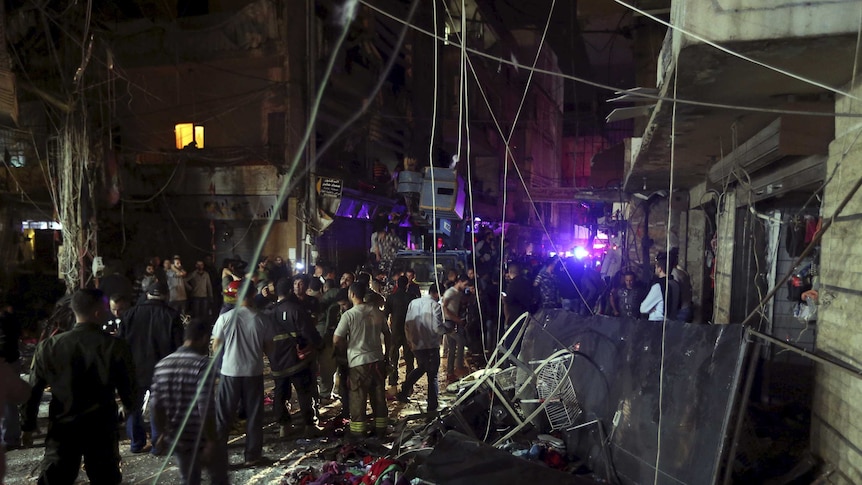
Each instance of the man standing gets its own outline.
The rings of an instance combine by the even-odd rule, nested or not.
[[[477,268],[482,276],[494,270],[495,265],[499,263],[499,255],[494,233],[491,229],[486,229],[481,239],[477,242],[475,247],[477,258]]]
[[[210,309],[210,317],[209,322],[213,322],[218,314],[222,304],[221,297],[223,289],[221,286],[220,271],[216,268],[212,254],[206,254],[203,259],[205,272],[206,271],[210,278],[211,289],[213,297]]]
[[[405,273],[408,281],[407,289],[407,293],[414,299],[421,297],[421,290],[419,286],[416,282],[416,273],[414,268],[408,268]]]
[[[256,292],[252,284],[247,284],[245,289],[240,289],[237,307],[223,314],[217,319],[212,332],[214,352],[222,354],[221,377],[217,392],[216,405],[217,413],[218,453],[215,459],[218,464],[226,467],[228,463],[227,450],[228,437],[241,402],[247,417],[245,448],[245,466],[256,466],[262,462],[263,432],[262,427],[264,408],[263,353],[271,354],[272,345],[271,328],[253,308],[253,300]]]
[[[15,315],[10,300],[0,307],[0,361],[6,362],[16,377],[20,372],[20,360],[19,342],[21,335],[21,326]],[[4,447],[8,450],[20,448],[21,444],[21,433],[18,406],[12,399],[5,402],[0,412],[0,439],[0,447]]]
[[[354,283],[355,279],[354,274],[349,272],[344,272],[340,279],[340,288],[346,290]]]
[[[640,308],[640,312],[648,315],[648,321],[663,321],[666,315],[668,320],[676,320],[679,301],[679,287],[673,279],[668,277],[666,270],[668,266],[666,255],[661,253],[656,257],[655,264],[655,274],[659,280],[653,283],[647,295],[641,303]]]
[[[107,323],[103,326],[103,330],[112,335],[116,335],[125,313],[131,306],[131,298],[129,295],[121,294],[115,294],[109,298],[109,308],[111,315]]]
[[[146,293],[148,288],[158,280],[156,273],[155,267],[152,263],[148,263],[145,267],[144,274],[136,282],[133,289],[135,302],[141,302],[146,300]]]
[[[611,294],[610,305],[615,316],[619,316],[636,319],[640,318],[640,304],[644,297],[644,292],[637,283],[635,274],[630,271],[626,271],[623,275],[623,286],[613,290]]]
[[[270,270],[270,280],[277,282],[283,278],[290,278],[290,271],[281,256],[274,256],[272,266]]]
[[[319,313],[321,309],[317,298],[308,294],[309,282],[311,279],[308,275],[300,274],[293,277],[293,292],[289,297],[293,302],[299,305],[306,314],[312,325],[316,327],[318,324]],[[320,403],[320,394],[317,386],[315,384],[312,395],[314,408],[316,409]],[[316,361],[312,363],[312,372],[315,376],[318,370]]]
[[[36,426],[36,419],[43,392],[47,386],[51,386],[52,398],[49,408],[49,422],[39,484],[71,484],[76,480],[83,455],[87,475],[91,483],[118,484],[123,480],[119,465],[118,436],[116,426],[117,408],[114,394],[116,390],[127,414],[134,406],[134,367],[127,342],[110,336],[102,331],[102,324],[109,314],[102,291],[86,289],[76,291],[72,297],[71,306],[76,318],[76,325],[72,330],[53,336],[39,344],[35,353],[31,373],[32,392],[27,404],[23,427],[25,441],[32,442],[32,432]]]
[[[188,305],[186,283],[186,279],[187,273],[182,265],[181,259],[179,255],[175,255],[170,265],[166,264],[166,277],[170,292],[169,305],[180,313],[184,314],[188,312]]]
[[[161,441],[157,446],[168,451],[173,445],[173,455],[177,462],[182,485],[200,485],[202,462],[210,462],[216,441],[214,386],[216,369],[207,372],[210,361],[208,354],[210,332],[208,321],[194,318],[186,328],[183,346],[160,361],[155,368],[151,390],[151,401],[152,417]],[[217,485],[228,484],[225,467],[208,466],[212,483]]]
[[[104,276],[99,281],[99,289],[103,291],[104,295],[109,299],[118,294],[122,294],[131,295],[133,291],[133,284],[121,272],[123,264],[119,261],[111,261],[105,269]]]
[[[460,315],[461,300],[468,282],[467,275],[456,275],[453,285],[444,293],[442,301],[442,311],[446,326],[450,331],[446,334],[449,350],[447,357],[447,382],[454,382],[468,373],[464,363],[465,341],[466,328],[464,328],[465,322]]]
[[[405,331],[405,321],[409,305],[413,298],[407,293],[408,285],[408,277],[402,276],[398,278],[396,291],[385,300],[384,314],[389,320],[389,325],[392,338],[391,345],[387,346],[388,354],[388,361],[391,367],[388,380],[389,386],[396,386],[398,382],[399,351],[403,347],[403,356],[406,366],[406,373],[410,373],[414,368],[414,356],[406,340]]]
[[[532,289],[529,282],[521,273],[521,269],[519,265],[515,263],[510,263],[507,271],[506,278],[508,282],[505,293],[504,306],[506,317],[506,328],[510,327],[523,313],[529,311],[532,300]]]
[[[669,253],[670,260],[668,264],[671,269],[670,275],[673,280],[679,286],[679,308],[676,319],[685,322],[691,322],[693,318],[693,294],[690,276],[680,263],[679,258],[679,248],[672,248]]]
[[[394,226],[385,226],[382,231],[377,233],[377,247],[378,269],[385,274],[389,272],[393,260],[398,251],[406,248],[405,244],[394,232]]]
[[[213,291],[209,273],[207,272],[203,261],[200,260],[195,262],[195,269],[188,277],[187,281],[191,289],[191,316],[209,321],[210,311],[212,307]]]
[[[289,433],[291,417],[287,407],[290,399],[290,386],[293,385],[296,390],[300,408],[304,436],[308,436],[316,433],[315,423],[316,411],[313,400],[316,383],[312,365],[314,358],[309,352],[321,345],[321,337],[305,311],[295,302],[288,298],[292,291],[291,279],[284,278],[275,286],[278,299],[272,310],[272,328],[273,349],[269,356],[275,385],[273,406],[280,429],[280,436],[285,438]]]
[[[346,348],[349,370],[350,432],[347,439],[356,441],[365,437],[366,404],[369,398],[375,419],[375,434],[379,437],[385,437],[388,418],[388,412],[385,394],[385,357],[382,341],[389,347],[390,332],[385,322],[383,314],[378,308],[363,302],[369,287],[360,283],[355,283],[350,286],[348,294],[353,307],[342,315],[334,335],[334,345],[338,348]]]
[[[334,375],[338,371],[339,379],[337,393],[342,405],[342,416],[347,417],[349,410],[349,399],[347,386],[349,370],[347,365],[346,352],[335,348],[333,341],[334,333],[342,316],[351,306],[348,289],[340,289],[332,304],[326,309],[325,320],[326,325],[322,335],[323,345],[318,361],[320,370],[319,390],[322,400],[334,399],[335,384]]]
[[[302,308],[315,326],[316,324],[319,310],[319,304],[317,298],[308,295],[308,277],[305,275],[298,275],[293,278],[293,293],[287,296]]]
[[[151,450],[152,454],[159,455],[164,451],[157,447],[158,431],[151,419],[151,438],[152,448],[147,446],[147,439],[142,412],[144,397],[152,382],[154,368],[159,361],[173,352],[183,343],[183,329],[179,313],[165,304],[164,299],[168,293],[167,284],[158,281],[147,290],[147,300],[129,310],[123,315],[117,336],[129,344],[135,365],[135,379],[138,392],[133,410],[127,417],[126,427],[130,442],[130,452],[141,453]]]
[[[427,420],[433,419],[437,413],[439,389],[438,378],[438,372],[440,364],[440,350],[441,338],[445,331],[437,286],[433,284],[430,288],[427,296],[411,301],[407,311],[405,323],[406,339],[416,358],[416,368],[407,375],[400,391],[397,395],[397,399],[402,402],[408,402],[414,386],[423,375],[427,376],[428,389]]]
[[[7,413],[11,407],[17,418],[18,410],[17,405],[26,401],[30,394],[30,386],[20,378],[17,371],[8,363],[0,359],[0,421],[4,420],[6,411]],[[5,453],[7,448],[0,444],[0,483],[4,483],[6,464]]]
[[[533,284],[538,291],[540,298],[540,307],[544,309],[561,308],[558,285],[556,279],[555,270],[558,260],[556,257],[547,260],[543,265],[536,277]]]

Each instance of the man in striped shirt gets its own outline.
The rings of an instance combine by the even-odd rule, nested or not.
[[[151,403],[152,415],[160,436],[157,448],[164,450],[172,449],[181,475],[183,485],[200,485],[202,464],[208,462],[216,445],[215,405],[214,394],[215,369],[208,369],[210,362],[208,350],[210,332],[208,324],[202,319],[195,319],[186,327],[183,346],[163,359],[156,365],[151,386]],[[213,484],[228,484],[228,479],[225,467],[207,467]]]

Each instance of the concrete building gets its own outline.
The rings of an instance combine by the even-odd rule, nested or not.
[[[671,24],[655,62],[655,85],[640,76],[643,88],[657,87],[657,97],[643,98],[639,103],[650,107],[634,142],[625,176],[625,190],[649,197],[647,204],[653,215],[649,232],[657,250],[672,246],[680,247],[693,283],[699,319],[717,324],[744,322],[752,328],[830,360],[817,362],[772,344],[756,347],[763,360],[753,392],[753,400],[775,404],[811,395],[811,450],[833,470],[829,483],[860,483],[862,479],[862,435],[860,427],[862,381],[855,375],[862,359],[862,341],[852,323],[862,307],[855,259],[860,203],[857,194],[860,161],[857,146],[860,91],[854,70],[858,56],[860,3],[848,1],[693,2],[669,1]],[[800,318],[801,290],[813,287],[819,291],[816,318]],[[807,244],[813,247],[808,259],[799,259]],[[767,293],[775,297],[760,304]],[[789,284],[781,277],[792,274]]]
[[[514,248],[573,244],[571,232],[589,207],[606,207],[632,193],[623,221],[628,261],[648,276],[656,253],[676,246],[693,281],[696,322],[739,323],[831,361],[816,362],[771,343],[757,348],[762,360],[752,394],[755,401],[777,406],[801,399],[811,415],[811,450],[834,468],[834,483],[862,483],[862,384],[854,374],[862,365],[862,339],[852,323],[862,307],[855,248],[862,205],[857,194],[862,91],[857,76],[860,4],[850,0],[725,0],[721,1],[643,0],[630,7],[603,0],[564,2],[535,64],[544,74],[531,78],[528,69],[542,42],[542,23],[552,3],[475,1],[442,3],[421,1],[411,18],[407,1],[383,0],[361,7],[341,49],[335,48],[340,32],[336,1],[226,1],[182,2],[169,9],[152,2],[96,2],[99,33],[91,37],[86,13],[79,5],[64,12],[27,6],[6,13],[2,39],[9,39],[8,59],[0,54],[0,112],[4,152],[0,231],[30,219],[47,225],[26,228],[29,239],[2,238],[4,260],[33,260],[64,240],[46,224],[55,215],[52,184],[60,179],[57,121],[85,110],[92,143],[80,160],[80,240],[82,254],[142,258],[156,253],[250,257],[269,218],[276,219],[262,253],[297,260],[322,259],[348,270],[364,260],[375,215],[408,209],[384,175],[402,168],[404,157],[415,156],[421,166],[446,166],[458,155],[457,173],[468,183],[472,210],[464,218],[513,222],[529,229],[509,235]],[[604,86],[639,86],[624,101],[634,118],[604,124],[606,95],[597,86],[561,79],[561,74],[597,81]],[[466,71],[466,102],[461,99],[461,38],[489,57],[472,56]],[[318,88],[325,91],[308,147],[301,146]],[[818,290],[816,319],[799,314],[809,309],[800,293],[810,287]],[[319,178],[339,187],[328,201],[314,195]],[[337,55],[328,85],[319,83],[328,59]],[[275,203],[284,181],[291,187],[287,204]],[[602,36],[605,48],[589,48],[586,35]],[[437,236],[428,220],[417,232]],[[436,52],[430,31],[443,38]],[[359,116],[344,132],[344,121]],[[800,260],[807,245],[815,249]]]

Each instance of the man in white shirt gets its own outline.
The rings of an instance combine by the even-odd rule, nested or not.
[[[227,440],[241,401],[247,416],[245,451],[245,466],[255,466],[262,462],[263,431],[262,427],[264,411],[263,407],[264,389],[263,371],[264,367],[263,358],[264,353],[270,354],[272,347],[272,330],[258,312],[253,309],[253,301],[256,291],[253,285],[247,284],[244,292],[237,301],[242,302],[235,308],[219,316],[212,331],[214,350],[217,356],[221,353],[221,379],[217,390],[216,407],[218,442],[221,464],[227,467]]]
[[[439,302],[439,292],[435,283],[428,289],[428,295],[411,301],[408,307],[405,323],[405,331],[408,344],[413,351],[416,361],[416,367],[407,375],[400,391],[395,398],[402,402],[409,402],[409,397],[413,391],[413,387],[422,375],[426,375],[428,384],[428,396],[427,419],[433,419],[437,413],[439,388],[438,381],[438,372],[440,364],[440,350],[441,338],[445,331],[443,325],[442,308]]]
[[[679,303],[679,285],[672,278],[668,278],[666,271],[668,264],[666,255],[661,253],[656,257],[655,264],[655,275],[660,279],[652,285],[647,295],[640,305],[640,312],[648,315],[648,321],[663,321],[669,306],[671,310],[667,312],[667,318],[675,321]],[[667,294],[664,293],[667,288]],[[667,299],[668,305],[665,302]]]
[[[387,371],[383,346],[383,341],[389,347],[390,332],[382,311],[374,306],[363,302],[369,287],[362,283],[353,283],[347,292],[353,307],[343,313],[333,336],[333,342],[336,348],[347,350],[349,377],[350,432],[347,440],[362,440],[365,435],[366,408],[369,398],[375,419],[375,434],[379,437],[385,437],[388,420],[388,412],[385,393],[386,375]]]

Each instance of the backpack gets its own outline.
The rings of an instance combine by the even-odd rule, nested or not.
[[[680,292],[680,286],[677,281],[673,280],[672,276],[668,276],[666,281],[667,285],[665,289],[665,281],[659,281],[659,285],[662,292],[663,300],[665,305],[664,312],[665,317],[669,320],[676,320],[681,305]]]

